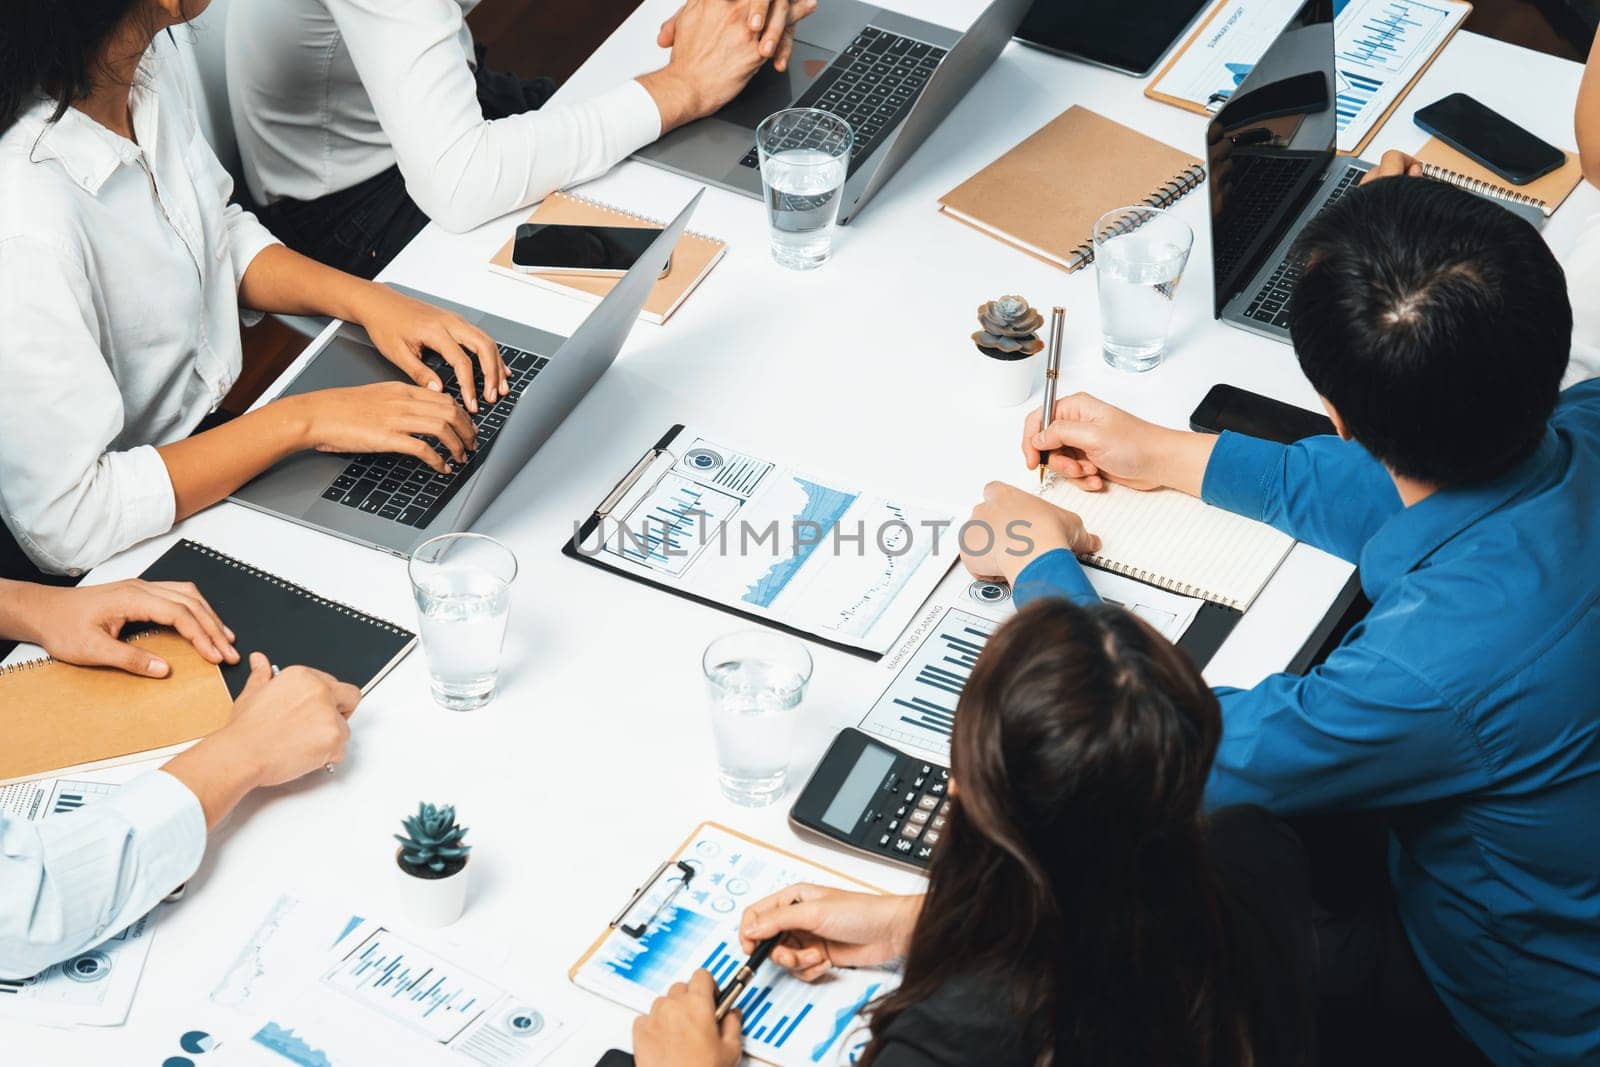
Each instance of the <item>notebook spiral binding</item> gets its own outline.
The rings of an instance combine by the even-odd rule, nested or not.
[[[1201,164],[1193,164],[1163,184],[1140,202],[1146,206],[1163,209],[1169,207],[1205,181],[1205,167]],[[1090,239],[1072,249],[1069,270],[1077,270],[1092,263],[1094,258],[1094,238],[1093,234]],[[1143,224],[1144,219],[1138,216],[1127,215],[1111,224],[1101,233],[1105,236],[1116,236],[1133,231]]]
[[[1219,596],[1211,591],[1189,583],[1173,580],[1141,568],[1129,566],[1106,558],[1097,554],[1086,556],[1088,562],[1100,568],[1176,594],[1219,604],[1240,611],[1245,610],[1236,600]]]
[[[9,665],[0,665],[0,680],[34,669],[45,667],[61,662],[47,655]],[[150,632],[134,634],[123,639],[127,641],[138,641],[149,635]]]
[[[203,544],[185,539],[183,543],[198,553],[241,571],[304,599],[348,617],[365,622],[394,636],[411,636],[409,631],[386,620],[375,617],[343,603],[318,595],[303,587],[272,574],[261,570]]]
[[[1548,203],[1542,199],[1525,194],[1434,164],[1424,162],[1421,167],[1425,176],[1448,183],[1481,196],[1532,207],[1548,214]]]
[[[648,224],[659,229],[664,229],[668,223],[654,217],[616,207],[612,204],[592,198],[559,190],[550,195],[581,203],[593,208]],[[718,244],[722,243],[720,239],[698,231],[685,229],[683,236]]]

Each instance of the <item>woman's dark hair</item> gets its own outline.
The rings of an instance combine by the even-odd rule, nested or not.
[[[148,0],[6,0],[0,14],[0,135],[9,129],[40,93],[57,103],[52,121],[58,120],[71,104],[89,95],[101,73],[101,53],[117,29],[140,9],[146,7]]]
[[[1250,1067],[1256,1060],[1248,964],[1235,958],[1206,846],[1202,796],[1222,728],[1218,702],[1185,654],[1124,609],[1046,600],[1026,607],[990,639],[960,698],[952,742],[952,776],[957,794],[905,964],[903,983],[873,1011],[868,1059],[896,1016],[958,978],[1005,990],[1027,1047],[1037,1048],[1039,1067],[1114,1067],[1150,1063],[1170,1067]]]

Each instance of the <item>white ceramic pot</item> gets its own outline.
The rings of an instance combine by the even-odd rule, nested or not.
[[[1018,359],[1000,359],[974,348],[968,358],[974,370],[970,376],[974,400],[995,407],[1015,407],[1026,402],[1042,379],[1043,356],[1041,352]]]
[[[420,926],[439,927],[450,925],[459,919],[465,908],[471,855],[460,869],[445,878],[423,878],[412,874],[399,864],[400,850],[396,851],[396,867],[403,912],[410,921]]]

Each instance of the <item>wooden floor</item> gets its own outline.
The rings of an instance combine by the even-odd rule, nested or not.
[[[477,40],[488,48],[488,64],[529,78],[544,75],[563,83],[638,6],[638,0],[588,0],[556,4],[547,0],[483,0],[468,18]],[[1594,24],[1594,0],[1476,0],[1465,28],[1543,52],[1581,61],[1587,53],[1587,38]],[[242,411],[305,348],[304,339],[270,318],[244,332],[246,373],[224,404],[229,411]]]

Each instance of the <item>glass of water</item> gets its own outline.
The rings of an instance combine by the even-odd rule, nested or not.
[[[482,534],[452,533],[427,540],[414,551],[408,569],[420,621],[421,644],[427,660],[432,695],[437,703],[450,710],[465,711],[485,706],[495,694],[503,644],[509,615],[510,585],[517,574],[517,558],[503,544]]]
[[[1142,372],[1158,367],[1166,351],[1175,295],[1194,241],[1191,228],[1162,209],[1138,206],[1119,209],[1103,215],[1094,226],[1094,251],[1102,326],[1104,359],[1109,365],[1125,371]]]
[[[764,629],[729,634],[710,643],[703,656],[719,770],[719,782],[724,796],[738,805],[753,807],[768,805],[783,795],[797,715],[813,670],[812,658],[802,642]]]
[[[770,245],[773,258],[782,266],[796,270],[809,270],[821,265],[828,257],[854,138],[850,125],[831,113],[816,109],[789,109],[769,115],[757,129],[757,146],[769,222]]]

